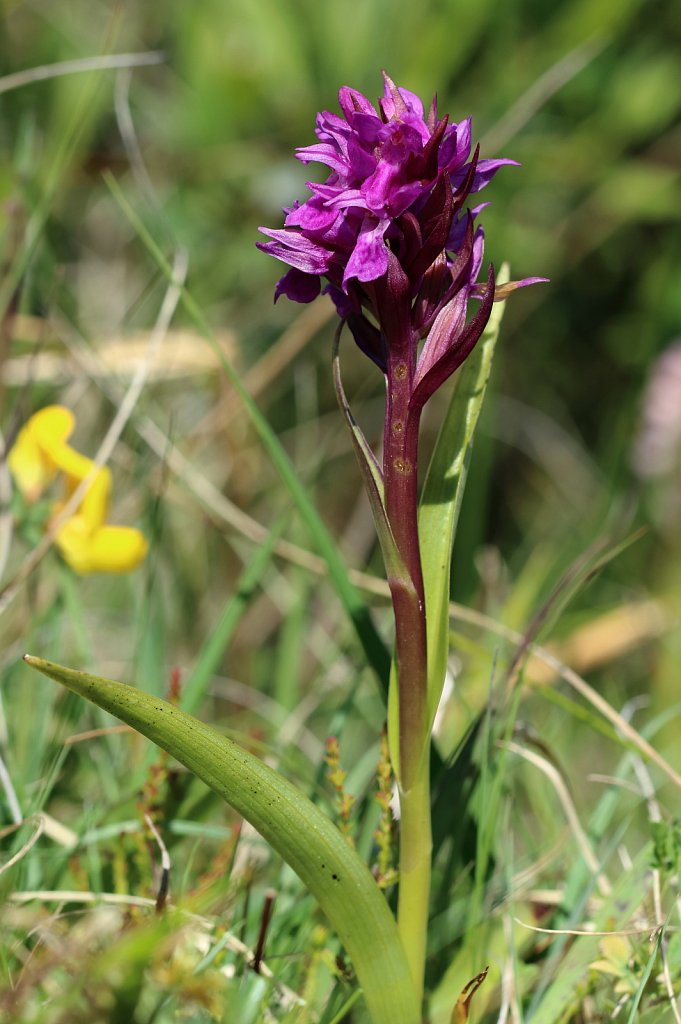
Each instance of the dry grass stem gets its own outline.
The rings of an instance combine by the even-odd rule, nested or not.
[[[4,759],[0,755],[0,785],[2,785],[9,810],[13,821],[16,825],[20,825],[23,821],[23,814],[8,770]]]
[[[102,55],[65,61],[34,67],[0,78],[0,94],[40,81],[79,73],[156,65],[164,63],[166,57],[162,51],[147,51],[149,52],[129,53],[110,55]]]
[[[43,814],[39,814],[34,817],[10,827],[12,832],[25,823],[35,822],[35,829],[29,838],[17,852],[10,859],[0,866],[0,875],[5,873],[22,859],[34,846],[45,830],[45,820]]]
[[[550,761],[533,751],[528,749],[513,741],[505,741],[498,744],[504,748],[518,755],[542,771],[552,784],[560,802],[577,845],[586,864],[595,878],[599,889],[605,897],[611,893],[611,886],[601,867],[600,863],[592,849],[587,836],[582,826],[562,775]]]
[[[589,928],[581,929],[554,929],[533,925],[514,916],[513,920],[522,927],[530,931],[542,934],[558,936],[592,937],[596,938],[618,936],[624,937],[631,936],[648,936],[651,942],[659,930],[658,926],[653,924],[647,927],[641,927],[603,931]],[[674,931],[675,929],[667,929]]]

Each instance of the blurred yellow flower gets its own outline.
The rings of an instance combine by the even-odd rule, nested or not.
[[[75,511],[56,529],[55,542],[67,563],[79,574],[99,572],[124,572],[134,569],[146,556],[148,544],[142,533],[134,528],[106,524],[112,484],[111,472],[105,467],[96,468],[94,463],[67,444],[75,424],[74,414],[64,407],[55,405],[46,407],[34,415],[21,430],[8,457],[8,464],[17,486],[27,501],[35,502],[60,473],[64,479],[65,500],[54,504],[53,519],[58,515],[83,481],[90,476],[90,482]]]
[[[29,503],[37,501],[47,487],[51,484],[64,461],[64,449],[83,459],[65,443],[72,432],[75,424],[74,416],[67,408],[55,405],[47,407],[34,414],[21,430],[8,456],[9,468],[20,491]]]

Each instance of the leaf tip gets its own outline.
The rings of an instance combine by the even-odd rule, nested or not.
[[[50,663],[39,657],[28,654],[24,654],[22,659],[25,663],[41,672],[45,672]]]

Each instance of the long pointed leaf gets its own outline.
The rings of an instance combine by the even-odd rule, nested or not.
[[[450,405],[440,430],[424,484],[419,512],[419,528],[426,604],[429,686],[428,705],[432,722],[442,691],[447,663],[449,634],[448,609],[450,586],[450,567],[453,545],[476,428],[491,370],[492,360],[505,303],[497,303],[481,339],[462,367]],[[509,265],[503,265],[497,283],[502,284],[509,279]]]
[[[28,655],[24,659],[31,666],[124,721],[169,752],[220,795],[256,828],[299,876],[322,907],[351,958],[374,1024],[419,1024],[420,1009],[402,944],[386,901],[363,861],[327,817],[286,779],[214,729],[171,704],[128,685],[83,673]]]

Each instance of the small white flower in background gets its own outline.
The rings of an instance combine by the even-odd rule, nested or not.
[[[642,421],[632,454],[633,469],[640,478],[647,479],[665,476],[681,465],[681,338],[670,345],[656,360],[643,395]]]

